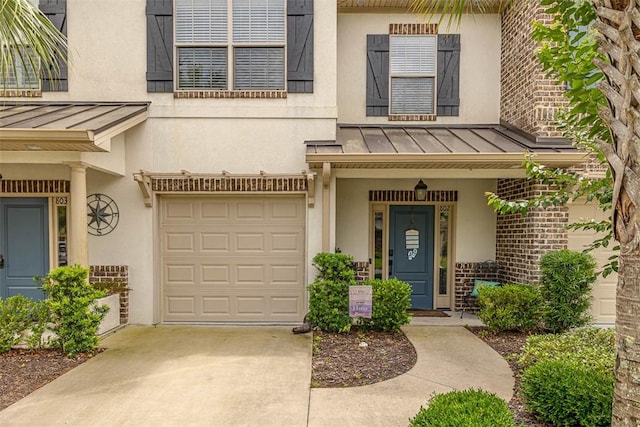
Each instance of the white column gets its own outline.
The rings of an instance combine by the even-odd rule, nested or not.
[[[86,174],[86,166],[79,163],[74,163],[69,165],[71,172],[70,188],[71,186],[69,233],[69,246],[68,250],[69,256],[69,265],[77,264],[88,267],[88,238],[87,215],[87,197]]]

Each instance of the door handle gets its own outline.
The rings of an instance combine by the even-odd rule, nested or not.
[[[0,269],[4,268],[4,259],[2,254],[0,254]]]

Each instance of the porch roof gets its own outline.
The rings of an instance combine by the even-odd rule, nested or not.
[[[332,167],[369,169],[380,168],[415,169],[511,169],[520,167],[526,152],[534,155],[536,161],[551,166],[566,167],[578,164],[585,161],[586,154],[574,148],[569,140],[561,138],[536,138],[515,129],[502,125],[478,125],[462,126],[456,125],[420,126],[374,125],[338,125],[335,141],[306,141],[306,160],[311,168],[322,168],[323,163],[330,163]]]
[[[109,151],[111,138],[146,120],[149,102],[117,102],[113,103],[99,102],[8,102],[2,101],[0,105],[0,151],[59,151],[100,152]]]

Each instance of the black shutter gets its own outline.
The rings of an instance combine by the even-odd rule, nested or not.
[[[437,116],[458,116],[460,103],[459,96],[460,53],[460,34],[438,34],[438,40],[437,75],[438,84],[437,91]]]
[[[366,116],[387,116],[389,108],[389,34],[383,34],[381,35],[367,35],[367,53],[366,102]]]
[[[41,91],[68,91],[68,69],[67,64],[63,58],[58,55],[56,59],[58,70],[52,69],[50,74],[46,69],[42,71]],[[66,0],[39,0],[39,8],[62,34],[67,35],[66,14]],[[55,79],[50,80],[50,75]],[[66,50],[62,53],[66,56]]]
[[[288,0],[287,5],[287,91],[293,93],[313,93],[313,76],[314,70],[313,45],[314,41],[313,32],[313,0]]]
[[[147,71],[146,75],[148,92],[173,92],[173,7],[172,0],[147,0],[146,12],[147,18]]]

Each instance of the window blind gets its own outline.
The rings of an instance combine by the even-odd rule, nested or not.
[[[235,81],[234,88],[237,90],[265,89],[270,90],[284,90],[284,48],[267,48],[263,47],[251,48],[242,48],[235,48],[235,60],[234,64],[235,76]]]
[[[175,28],[176,40],[177,43],[227,43],[227,0],[176,0]]]
[[[238,43],[285,43],[285,0],[234,0],[233,5],[233,42]]]
[[[194,48],[188,47],[182,47],[178,49],[178,87],[181,89],[218,89],[223,90],[227,89],[227,47],[213,47],[215,48],[201,47]]]
[[[436,45],[437,40],[435,36],[389,36],[390,48],[390,72],[392,75],[397,74],[418,74],[435,75],[436,71],[437,52]]]
[[[430,77],[391,77],[391,114],[434,114],[434,78]]]

